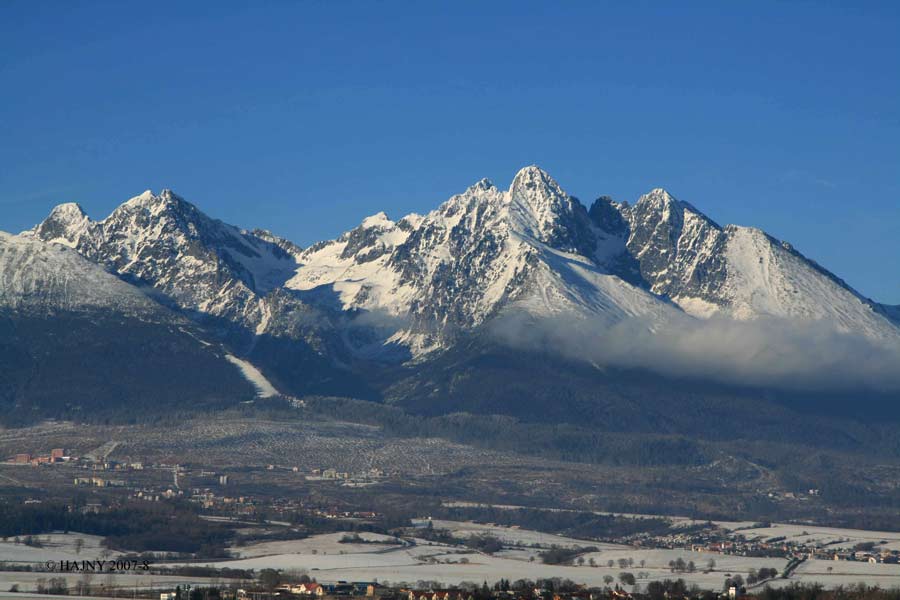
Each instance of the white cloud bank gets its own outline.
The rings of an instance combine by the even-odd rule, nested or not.
[[[700,378],[733,384],[811,391],[849,391],[900,392],[900,342],[884,342],[858,335],[839,332],[824,322],[796,322],[773,318],[742,321],[720,318],[701,320],[685,316],[674,320],[652,332],[639,320],[629,320],[610,326],[598,321],[568,317],[534,319],[521,314],[499,317],[490,329],[498,341],[514,347],[532,350],[552,349],[566,356],[604,366],[648,369],[663,375]]]

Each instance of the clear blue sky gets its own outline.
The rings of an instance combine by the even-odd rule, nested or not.
[[[171,188],[215,217],[246,227],[264,227],[304,245],[349,229],[367,215],[383,209],[392,217],[428,210],[483,176],[505,187],[519,167],[535,163],[548,170],[571,193],[588,202],[600,193],[630,200],[658,185],[693,203],[719,222],[758,226],[790,242],[876,300],[900,304],[900,5],[896,2],[411,2],[111,3],[2,0],[0,10],[0,229],[17,231],[37,223],[57,202],[79,201],[94,218],[102,218],[120,202],[147,189]]]

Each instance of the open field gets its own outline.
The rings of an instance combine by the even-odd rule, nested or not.
[[[342,533],[320,535],[299,540],[271,541],[256,543],[251,545],[234,548],[233,553],[240,558],[251,558],[290,554],[304,554],[311,555],[315,553],[325,555],[365,553],[381,551],[399,547],[397,544],[385,543],[367,543],[363,544],[341,543],[339,540],[348,534]],[[362,539],[373,542],[385,541],[390,542],[398,539],[390,536],[374,533],[363,532],[358,534]]]

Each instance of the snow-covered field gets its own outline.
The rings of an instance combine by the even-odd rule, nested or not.
[[[29,546],[22,543],[15,543],[15,538],[10,538],[5,541],[0,540],[0,562],[32,563],[44,563],[48,561],[71,560],[91,560],[118,556],[120,552],[108,551],[101,546],[102,537],[76,533],[54,533],[32,536],[41,547]],[[79,538],[83,543],[80,552],[76,550]]]
[[[870,585],[877,585],[884,588],[900,587],[900,565],[880,564],[873,564],[862,562],[815,560],[809,560],[802,564],[791,578],[786,580],[774,580],[773,585],[783,586],[795,581],[801,581],[805,583],[818,583],[826,587],[848,586],[863,583]],[[827,571],[830,566],[833,571]]]
[[[726,574],[741,573],[747,575],[751,569],[763,567],[783,568],[785,560],[732,557],[672,550],[644,550],[610,546],[585,556],[586,561],[593,557],[597,566],[559,566],[542,564],[531,548],[508,549],[490,556],[455,547],[437,544],[406,547],[387,547],[377,544],[349,545],[339,544],[342,548],[335,550],[335,535],[319,536],[296,542],[278,542],[255,545],[242,550],[240,554],[248,558],[210,563],[222,567],[262,569],[266,567],[306,572],[323,582],[343,580],[372,580],[413,583],[423,580],[454,584],[466,581],[478,582],[487,581],[562,577],[591,585],[604,586],[604,576],[617,577],[624,570],[639,576],[639,584],[675,577],[706,587],[721,588]],[[694,561],[701,568],[711,556],[717,560],[717,568],[710,573],[672,574],[667,563],[679,557]],[[617,562],[619,558],[632,558],[633,565],[622,569]],[[613,567],[607,567],[607,560],[617,561]],[[589,543],[576,540],[580,546]],[[276,554],[267,554],[271,551],[283,551]]]
[[[341,538],[349,534],[343,533],[325,534],[304,539],[296,540],[262,542],[246,546],[233,548],[232,552],[240,558],[252,558],[286,554],[311,555],[323,555],[368,553],[400,547],[390,543],[395,537],[375,533],[361,532],[359,537],[369,542],[385,541],[387,543],[366,543],[360,544],[340,543]]]

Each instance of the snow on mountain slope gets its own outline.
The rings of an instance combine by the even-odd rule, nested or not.
[[[633,318],[642,319],[650,330],[680,313],[677,308],[640,288],[627,283],[617,276],[609,274],[586,257],[549,248],[541,248],[540,253],[541,259],[532,284],[526,293],[502,310],[507,314],[523,310],[537,317],[564,315],[573,318],[589,318],[592,326],[610,326],[623,320]]]
[[[73,250],[35,240],[0,232],[0,306],[17,310],[53,311],[57,310],[80,311],[91,309],[114,309],[130,315],[151,316],[161,316],[163,310],[138,290],[86,260]]]
[[[155,401],[179,399],[191,392],[198,398],[210,397],[234,399],[250,393],[238,374],[243,374],[265,397],[277,393],[254,374],[255,368],[244,361],[227,361],[220,347],[201,338],[202,333],[183,316],[157,303],[139,288],[110,273],[64,244],[43,242],[33,236],[13,235],[0,231],[0,307],[4,329],[3,358],[20,362],[1,365],[0,378],[10,388],[3,391],[17,390],[18,397],[45,408],[64,399],[89,403],[130,394],[136,398],[153,397]],[[169,371],[165,382],[160,382],[155,366]],[[125,375],[121,378],[111,374],[114,365]],[[71,227],[68,231],[77,240],[81,233]],[[181,369],[185,372],[171,375],[173,369]]]
[[[897,336],[897,332],[891,330],[886,319],[875,311],[869,303],[831,274],[814,265],[786,244],[780,243],[756,228],[729,226],[725,228],[727,277],[721,290],[728,303],[730,316],[744,320],[760,315],[770,315],[802,320],[823,320],[835,324],[839,330],[864,334],[871,337]]]
[[[900,330],[872,304],[838,278],[792,248],[757,229],[732,225],[721,227],[688,203],[677,200],[664,190],[656,189],[641,197],[634,206],[599,200],[591,210],[592,215],[607,215],[616,209],[627,226],[626,258],[635,262],[644,285],[654,293],[669,298],[688,313],[699,317],[724,316],[742,320],[764,317],[776,317],[801,321],[824,321],[844,332],[863,334],[875,338],[900,338]],[[621,235],[620,228],[610,226],[610,218],[604,221],[594,218],[599,227]]]
[[[264,398],[268,398],[278,396],[279,392],[265,376],[253,365],[247,361],[236,357],[230,354],[226,354],[225,359],[236,366],[240,371],[244,378],[252,384],[256,390],[257,397]]]
[[[526,310],[538,317],[570,311],[576,314],[601,314],[610,321],[634,315],[655,319],[671,309],[665,302],[605,271],[582,253],[591,254],[597,249],[596,231],[584,206],[564,192],[550,176],[536,167],[526,167],[517,174],[507,192],[483,179],[425,216],[409,215],[395,224],[382,213],[366,219],[359,227],[333,241],[314,245],[299,255],[300,266],[286,287],[299,291],[331,289],[343,310],[375,313],[397,324],[390,340],[410,345],[416,355],[447,345],[457,332],[475,329],[503,309]]]
[[[66,245],[128,280],[155,288],[182,309],[224,319],[260,333],[266,330],[268,311],[262,296],[281,285],[293,273],[296,263],[292,253],[297,247],[266,232],[247,232],[208,217],[192,205],[167,189],[157,196],[148,191],[125,202],[103,221],[91,221],[76,204],[64,204],[56,207],[45,221],[26,234],[50,242]]]

